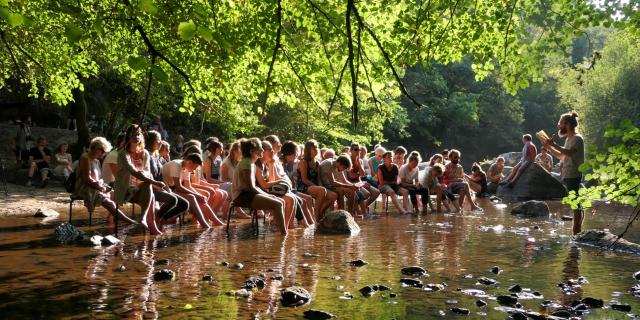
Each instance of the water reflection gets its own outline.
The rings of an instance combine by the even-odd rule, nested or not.
[[[531,220],[515,218],[509,214],[509,208],[486,202],[484,214],[432,214],[421,216],[388,214],[358,220],[363,232],[355,237],[321,235],[305,230],[295,230],[286,238],[261,225],[261,234],[256,236],[248,223],[234,225],[229,238],[221,227],[206,231],[190,226],[170,226],[162,236],[154,237],[141,233],[137,228],[128,228],[119,235],[125,244],[108,248],[93,248],[54,245],[49,239],[53,229],[32,219],[0,219],[0,314],[18,318],[62,318],[66,317],[121,318],[220,318],[229,319],[254,317],[299,318],[306,307],[296,309],[284,308],[279,304],[280,290],[291,285],[302,286],[314,296],[311,307],[328,311],[347,319],[384,318],[430,318],[451,307],[446,300],[458,300],[457,306],[487,313],[489,318],[505,318],[504,314],[490,308],[474,309],[475,298],[463,295],[456,288],[485,290],[489,294],[504,294],[505,288],[516,283],[566,304],[590,294],[607,299],[613,291],[626,292],[633,283],[628,275],[640,264],[640,258],[613,254],[607,255],[574,247],[569,243],[570,226],[558,222],[556,218]],[[428,292],[414,288],[400,288],[400,267],[418,264],[426,268],[431,276],[422,280],[427,283],[447,282],[450,286],[441,292]],[[248,277],[263,275],[267,279],[265,289],[256,291],[250,299],[232,296],[227,293],[241,288]],[[391,300],[385,292],[369,298],[362,298],[358,291],[363,286],[377,283],[388,285],[400,296]],[[556,284],[581,277],[586,275],[591,283],[574,289],[575,295],[564,295]],[[619,227],[606,219],[606,211],[587,220],[591,227]],[[171,269],[177,274],[176,281],[154,281],[153,274],[163,268]],[[478,276],[494,277],[502,283],[496,288],[475,285]],[[623,295],[616,298],[639,309],[640,302]],[[370,263],[363,267],[352,267],[346,262],[360,258]],[[495,264],[506,271],[500,275],[491,275],[488,271]],[[526,308],[537,309],[541,301],[522,301]],[[89,228],[102,233],[110,231],[104,225]],[[353,299],[341,299],[345,291],[354,295]],[[203,275],[211,275],[214,280],[210,282],[201,280]],[[231,266],[242,262],[244,269],[236,270]],[[285,278],[281,281],[270,279],[279,273]],[[628,234],[638,237],[638,226]],[[474,274],[474,279],[463,279],[464,274]],[[552,204],[552,212],[558,212],[559,204]],[[222,261],[230,262],[231,267],[223,266]]]

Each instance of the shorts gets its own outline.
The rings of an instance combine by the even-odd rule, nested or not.
[[[336,191],[336,187],[333,185],[323,185],[323,187],[330,191],[336,192],[334,191]]]
[[[461,193],[459,192],[464,191],[467,187],[467,185],[465,183],[461,182],[457,182],[449,185],[448,188],[451,193],[456,194]]]
[[[364,200],[364,193],[360,191],[356,191],[355,196],[356,194],[356,201],[359,202],[363,200]]]
[[[389,192],[389,191],[393,191],[394,193],[398,194],[400,189],[400,186],[396,184],[388,185],[390,184],[386,184],[381,187],[380,192],[385,194]]]
[[[39,173],[41,173],[45,171],[49,171],[50,169],[48,163],[44,162],[40,162],[36,163],[37,168]]]
[[[233,198],[233,205],[237,207],[250,207],[251,203],[257,194],[258,193],[242,191],[234,200]]]

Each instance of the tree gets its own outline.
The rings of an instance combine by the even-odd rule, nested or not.
[[[561,53],[568,47],[573,36],[587,26],[612,23],[623,28],[637,20],[637,13],[631,4],[607,1],[600,6],[583,1],[537,0],[476,1],[412,0],[372,2],[305,0],[233,1],[198,0],[183,2],[167,0],[82,0],[71,2],[44,0],[22,1],[0,0],[0,39],[6,50],[0,54],[2,78],[15,77],[31,88],[31,94],[64,105],[74,100],[74,90],[83,91],[87,80],[113,72],[140,95],[138,118],[142,120],[152,106],[171,106],[166,100],[180,100],[175,105],[183,112],[203,114],[218,122],[228,136],[260,132],[272,106],[287,106],[292,113],[307,110],[311,135],[349,132],[348,138],[380,139],[385,119],[393,119],[398,109],[397,99],[401,94],[418,108],[431,107],[410,95],[402,81],[404,66],[425,62],[450,63],[473,54],[473,67],[479,80],[495,72],[510,92],[527,86],[530,79],[539,80],[543,70],[540,57],[551,52]],[[613,23],[612,14],[620,10],[621,18]]]

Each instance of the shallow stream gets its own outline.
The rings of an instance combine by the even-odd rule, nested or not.
[[[59,218],[44,222],[37,218],[0,218],[0,319],[94,318],[99,319],[130,318],[248,319],[258,316],[262,318],[301,319],[304,310],[318,309],[330,312],[342,319],[425,319],[443,317],[460,317],[449,310],[455,307],[468,308],[471,313],[470,318],[505,319],[509,315],[497,309],[498,303],[491,296],[508,294],[507,288],[515,284],[544,296],[520,301],[528,310],[547,312],[541,305],[543,300],[553,300],[565,304],[589,296],[605,300],[605,309],[591,309],[584,318],[629,319],[628,313],[640,313],[640,299],[630,295],[629,289],[638,282],[631,278],[633,273],[640,270],[640,257],[604,252],[599,249],[574,246],[570,240],[571,222],[560,221],[560,216],[569,214],[569,210],[554,201],[549,203],[553,213],[549,219],[528,219],[511,216],[509,206],[482,200],[483,213],[409,215],[383,214],[357,220],[363,231],[356,237],[318,235],[301,229],[294,230],[285,238],[270,230],[255,237],[247,220],[233,225],[229,238],[221,226],[205,232],[191,225],[169,227],[163,236],[153,237],[133,227],[120,232],[124,245],[105,248],[96,248],[57,244],[51,240],[55,226],[67,217],[65,212]],[[631,210],[609,205],[587,214],[584,228],[608,228],[618,233],[626,223]],[[445,290],[434,292],[400,285],[401,267],[417,265],[427,269],[431,276],[420,278],[425,283],[446,284]],[[311,304],[296,308],[284,308],[279,303],[279,289],[292,285],[304,286],[313,296]],[[228,295],[242,287],[246,279],[261,274],[267,277],[266,288],[254,292],[250,299]],[[85,209],[79,208],[74,214],[74,224],[102,233],[113,232],[104,223],[104,212],[98,213],[93,226],[88,228]],[[370,283],[390,286],[397,297],[389,298],[390,290],[365,298],[357,290]],[[575,294],[566,295],[557,283],[585,276],[589,283],[575,289]],[[166,267],[176,272],[175,281],[153,281],[153,273]],[[485,307],[476,307],[477,298],[456,289],[479,289],[491,297],[480,298],[490,303]],[[615,311],[606,307],[612,301],[631,305],[632,312]],[[640,229],[636,225],[626,234],[629,241],[640,242]],[[476,283],[481,275],[500,281],[496,287]],[[361,258],[370,264],[353,268],[345,262]],[[497,265],[504,271],[497,275],[488,270]],[[270,280],[276,274],[284,275],[284,281]],[[201,281],[203,275],[212,275],[213,281]],[[232,268],[237,262],[245,266],[240,271]]]

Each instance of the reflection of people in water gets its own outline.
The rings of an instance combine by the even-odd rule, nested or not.
[[[580,276],[579,263],[581,253],[579,248],[575,246],[570,247],[566,258],[563,264],[562,275],[562,281],[566,283],[570,279],[576,280]],[[570,288],[576,293],[571,295],[567,295],[563,291],[559,299],[563,305],[567,305],[571,303],[575,300],[582,300],[583,290],[581,287]]]

